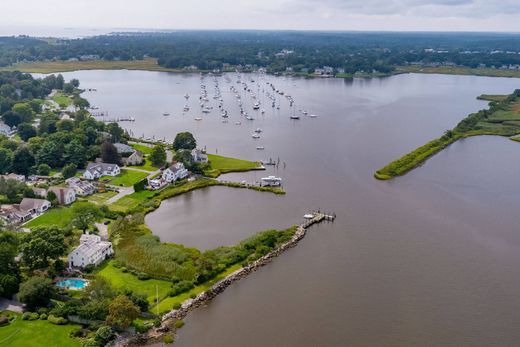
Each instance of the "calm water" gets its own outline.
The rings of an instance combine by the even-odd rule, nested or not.
[[[147,217],[147,222],[162,239],[203,248],[234,243],[262,229],[285,227],[297,222],[308,209],[320,208],[338,213],[336,223],[316,226],[299,245],[248,278],[233,285],[209,305],[190,315],[180,333],[176,346],[520,346],[520,230],[519,144],[502,138],[480,137],[458,142],[407,176],[388,182],[379,182],[372,178],[373,171],[398,156],[451,128],[468,113],[486,106],[474,98],[481,93],[507,93],[520,86],[520,80],[492,78],[430,75],[402,75],[384,79],[344,81],[331,79],[318,80],[265,78],[294,97],[297,106],[320,116],[315,119],[304,117],[299,121],[289,121],[288,103],[284,101],[279,111],[266,107],[266,114],[249,123],[243,118],[241,127],[233,124],[239,118],[230,85],[240,86],[219,78],[225,106],[231,113],[226,125],[215,111],[196,122],[197,111],[182,116],[183,94],[190,93],[190,106],[198,111],[200,76],[147,72],[113,71],[91,71],[64,74],[80,78],[83,87],[99,89],[86,95],[92,103],[114,116],[133,115],[138,121],[127,126],[138,136],[172,139],[178,131],[193,131],[202,146],[206,145],[210,152],[252,159],[279,158],[287,167],[272,171],[284,179],[287,196],[222,188],[200,190],[164,203],[161,208]],[[267,172],[228,175],[233,179],[255,181]],[[265,130],[260,140],[252,140],[251,133],[257,126]],[[213,94],[212,79],[206,78],[210,99]],[[254,149],[259,143],[267,147],[264,152]],[[265,80],[254,76],[260,83],[265,90]],[[170,112],[173,116],[163,117],[162,112]]]

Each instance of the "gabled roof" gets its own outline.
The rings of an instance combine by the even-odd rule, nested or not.
[[[19,205],[21,210],[29,211],[32,209],[38,209],[42,207],[44,205],[49,203],[47,200],[41,199],[28,198],[24,198]]]

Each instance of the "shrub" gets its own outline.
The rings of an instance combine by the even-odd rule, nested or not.
[[[0,326],[3,326],[9,324],[9,318],[5,316],[0,316]]]
[[[65,318],[61,317],[57,317],[53,315],[49,315],[47,319],[50,323],[57,325],[63,325],[67,324],[68,321]]]
[[[166,334],[168,335],[164,335],[163,340],[164,343],[167,344],[172,344],[174,341],[174,339],[172,335]]]
[[[82,347],[99,347],[100,345],[96,340],[91,338],[92,339],[88,339],[84,341],[83,340]]]
[[[81,328],[78,328],[73,330],[69,333],[69,337],[74,338],[79,338],[86,337],[87,335],[87,331]]]
[[[97,330],[95,334],[95,340],[101,344],[104,345],[106,344],[111,340],[113,336],[113,332],[111,327],[107,326],[103,326],[98,329]]]
[[[185,323],[183,320],[179,320],[174,323],[175,328],[179,329],[183,327]]]
[[[46,315],[48,314],[43,313],[41,314],[40,315],[39,319],[42,320],[46,320],[48,316]]]
[[[191,281],[182,280],[172,285],[172,288],[169,293],[169,296],[173,297],[179,294],[187,291],[193,288],[194,286],[193,282]]]
[[[22,316],[22,320],[27,320],[31,321],[33,320],[37,320],[39,317],[38,313],[34,312],[25,312]]]
[[[178,310],[176,309],[180,309],[182,305],[180,304],[182,303],[176,303],[173,305],[173,309]]]
[[[125,267],[121,267],[121,271],[124,273],[127,273],[128,271],[129,270]]]
[[[150,278],[151,277],[147,274],[142,272],[139,272],[137,276],[139,280],[149,280]]]

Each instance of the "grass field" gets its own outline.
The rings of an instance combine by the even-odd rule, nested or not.
[[[204,173],[205,175],[213,178],[217,177],[221,174],[232,172],[236,172],[247,171],[255,169],[260,167],[259,163],[245,160],[227,157],[212,154],[208,154],[208,158],[210,165],[208,169]]]
[[[145,158],[143,165],[137,166],[129,166],[127,167],[134,168],[149,171],[151,172],[156,171],[160,168],[158,168],[153,166],[149,160]]]
[[[137,150],[142,152],[142,153],[146,155],[151,154],[152,150],[153,147],[147,146],[148,145],[138,144],[132,144],[131,147]]]
[[[116,195],[117,195],[117,192],[111,191],[107,191],[102,193],[97,193],[92,195],[88,197],[87,198],[88,201],[95,203],[99,205],[105,204],[107,201],[107,200]]]
[[[0,71],[18,71],[30,73],[51,73],[84,70],[119,70],[123,69],[132,70],[162,71],[169,72],[183,72],[185,70],[165,68],[158,65],[156,59],[149,58],[143,60],[121,61],[107,61],[103,60],[85,61],[48,61],[28,62],[13,64],[13,65],[1,68]]]
[[[60,107],[65,108],[67,107],[72,103],[72,99],[65,95],[62,95],[64,94],[57,92],[52,98]]]
[[[44,226],[57,226],[62,228],[67,227],[70,223],[73,217],[72,210],[70,207],[58,207],[51,209],[44,214],[32,220],[24,225],[29,228]]]
[[[19,347],[23,346],[40,347],[77,347],[81,346],[80,340],[70,338],[69,333],[80,326],[70,324],[66,325],[54,325],[45,320],[26,321],[22,320],[20,315],[17,315],[16,319],[6,326],[0,327],[0,346],[5,347]]]
[[[140,192],[136,192],[129,195],[123,197],[114,203],[108,206],[113,211],[125,212],[133,209],[137,207],[142,203],[155,195],[157,192],[153,191],[145,190]]]
[[[134,275],[128,272],[123,272],[122,269],[114,267],[114,261],[112,260],[106,262],[96,270],[96,274],[106,279],[116,288],[120,290],[128,289],[140,294],[145,294],[150,304],[154,304],[156,299],[156,287],[158,292],[159,300],[164,299],[168,294],[171,287],[171,282],[153,279],[144,280],[140,280]]]
[[[520,77],[520,70],[507,70],[487,68],[477,68],[455,67],[433,67],[411,66],[401,66],[397,67],[395,73],[415,73],[438,74],[465,75],[483,76],[494,77]]]
[[[113,185],[118,186],[124,186],[126,187],[131,186],[148,176],[148,174],[144,172],[130,170],[122,169],[120,175],[114,177],[110,176],[105,176],[100,178],[100,181]]]

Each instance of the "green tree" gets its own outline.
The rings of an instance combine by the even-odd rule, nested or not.
[[[17,130],[18,134],[23,141],[28,141],[28,139],[36,136],[37,134],[36,130],[31,124],[27,123],[22,123],[18,125]]]
[[[191,150],[196,148],[196,141],[193,135],[189,132],[182,132],[177,134],[173,143],[173,148],[176,150],[183,149],[187,149]]]
[[[69,83],[65,83],[63,86],[63,92],[69,94],[70,94],[74,92],[74,88],[72,84]]]
[[[119,164],[121,160],[121,157],[118,152],[116,148],[112,143],[108,142],[104,142],[101,146],[101,157],[104,163],[108,163]]]
[[[86,149],[79,140],[75,139],[66,145],[64,149],[64,160],[66,163],[70,163],[74,164],[78,167],[84,167],[86,160]]]
[[[47,139],[43,144],[39,150],[36,155],[36,159],[39,164],[46,164],[52,167],[56,168],[61,166],[63,153],[64,153],[64,149],[62,145],[57,141],[51,139]]]
[[[69,83],[75,88],[78,88],[80,85],[80,83],[78,79],[71,79]]]
[[[12,170],[19,174],[28,175],[32,166],[35,164],[35,159],[33,155],[30,151],[26,146],[20,146],[14,153],[12,161]]]
[[[55,294],[55,287],[51,280],[52,279],[36,276],[30,278],[21,284],[19,293],[18,294],[18,298],[21,302],[26,304],[29,310],[35,310],[40,307],[46,307],[50,301],[51,297]]]
[[[124,130],[116,123],[109,123],[106,127],[107,132],[111,135],[111,141],[114,143],[120,142],[123,137],[124,133]]]
[[[33,115],[33,111],[30,105],[26,103],[18,103],[13,106],[12,110],[13,114],[19,117],[20,119],[20,123],[29,122],[32,120]]]
[[[46,199],[47,200],[50,202],[51,202],[52,206],[57,206],[59,203],[57,197],[55,193],[51,191],[50,190],[47,194]]]
[[[128,328],[129,325],[139,316],[140,312],[139,308],[125,295],[118,295],[109,305],[109,313],[106,320],[109,325],[124,329]]]
[[[75,227],[84,231],[87,230],[90,225],[103,216],[103,215],[99,207],[93,204],[89,203],[77,203],[72,206],[72,211],[73,215],[72,224]]]
[[[38,164],[37,171],[38,175],[47,176],[48,176],[51,170],[51,167],[49,165],[45,164],[40,164],[39,166]]]
[[[51,227],[47,228],[34,228],[31,233],[26,234],[20,247],[22,254],[22,261],[30,270],[45,268],[61,256],[65,254],[66,248],[64,241],[64,236],[61,230],[57,227]]]
[[[191,170],[194,163],[193,156],[191,155],[191,151],[187,150],[178,150],[175,154],[174,159],[179,162],[183,163],[185,167],[189,170]]]
[[[60,90],[62,90],[64,86],[64,79],[62,75],[60,74],[57,75],[54,88]]]
[[[160,145],[156,145],[152,150],[150,155],[149,158],[153,166],[158,167],[162,167],[166,162],[166,152],[164,146]]]
[[[10,171],[13,157],[13,152],[8,149],[4,148],[0,148],[0,174],[4,174],[9,172]]]
[[[77,166],[73,163],[71,163],[66,165],[65,165],[62,170],[62,176],[66,179],[75,176],[77,170]]]

